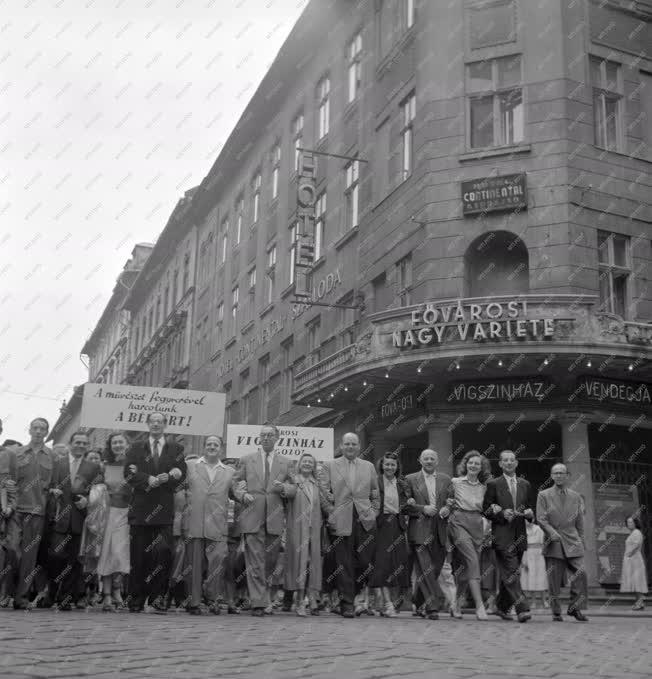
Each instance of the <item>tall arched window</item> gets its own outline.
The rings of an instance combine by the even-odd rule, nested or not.
[[[467,297],[478,297],[529,293],[529,257],[527,248],[519,236],[506,231],[491,231],[476,238],[467,249],[464,257],[465,271],[465,293]]]

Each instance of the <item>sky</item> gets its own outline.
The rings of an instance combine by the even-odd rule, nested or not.
[[[0,0],[0,353],[0,417],[5,428],[2,437],[26,442],[29,420],[43,415],[54,425],[63,401],[71,397],[73,386],[87,381],[87,370],[79,354],[110,297],[117,277],[137,242],[155,242],[180,196],[203,179],[308,0]]]

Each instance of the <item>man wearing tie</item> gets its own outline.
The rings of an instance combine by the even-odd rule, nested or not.
[[[437,452],[431,449],[424,449],[419,458],[422,470],[406,476],[409,497],[405,512],[409,515],[408,538],[414,561],[415,583],[413,601],[417,608],[424,606],[427,619],[438,620],[438,611],[440,603],[446,600],[438,581],[447,553],[447,526],[444,514],[447,516],[446,502],[448,489],[452,479],[447,475],[436,471],[438,460]]]
[[[371,462],[359,459],[360,445],[358,436],[354,433],[346,433],[342,438],[341,448],[342,456],[323,465],[320,482],[331,505],[328,511],[328,524],[334,535],[337,587],[340,598],[340,613],[345,617],[350,618],[361,614],[362,608],[354,609],[355,596],[361,592],[371,574],[375,552],[375,538],[376,518],[380,508],[380,499],[377,474],[374,466]]]
[[[164,432],[167,421],[163,413],[153,412],[147,416],[149,435],[147,440],[134,443],[127,452],[124,469],[125,480],[134,489],[129,511],[130,543],[129,609],[133,612],[142,611],[147,597],[157,613],[166,614],[165,594],[172,564],[172,557],[174,510],[174,494],[178,485],[184,481],[186,474],[186,465],[182,446],[174,442],[165,441]]]
[[[288,494],[294,485],[292,461],[275,452],[275,444],[279,437],[278,428],[274,425],[263,425],[260,434],[261,446],[255,451],[240,458],[234,478],[235,497],[245,505],[239,518],[241,532],[244,536],[245,559],[250,602],[253,616],[269,615],[273,613],[271,602],[272,579],[281,548],[281,538],[285,525],[285,509],[281,493]]]
[[[90,487],[89,479],[80,479],[78,475],[89,446],[89,438],[85,432],[79,431],[72,434],[70,441],[70,450],[66,456],[61,456],[54,461],[53,486],[52,493],[55,497],[55,507],[48,548],[48,561],[50,565],[52,579],[57,589],[55,597],[59,610],[66,611],[71,609],[73,604],[79,608],[85,608],[85,583],[82,577],[82,567],[79,557],[81,537],[86,516],[87,498]],[[99,471],[99,466],[88,463],[89,478],[94,477]]]
[[[493,544],[500,575],[500,586],[496,604],[496,614],[504,620],[512,620],[509,610],[513,604],[517,613],[518,621],[522,623],[527,622],[531,617],[527,600],[523,593],[520,582],[520,566],[523,554],[527,548],[527,537],[525,521],[534,521],[532,490],[530,484],[524,478],[517,478],[515,473],[518,463],[515,453],[510,450],[503,450],[499,456],[499,465],[503,472],[501,476],[488,480],[483,507],[486,516],[492,523]]]
[[[587,584],[584,563],[584,525],[583,521],[584,505],[582,498],[578,493],[567,487],[569,475],[565,464],[555,464],[550,471],[554,486],[539,493],[536,511],[538,522],[546,534],[547,540],[543,548],[548,577],[552,613],[554,621],[563,621],[559,600],[561,584],[566,568],[572,573],[569,580],[570,598],[567,614],[582,622],[589,620],[581,611],[587,600]]]
[[[190,604],[187,609],[190,614],[201,615],[202,586],[206,594],[210,612],[216,615],[220,614],[217,595],[224,594],[225,574],[228,552],[228,518],[229,498],[234,497],[233,478],[236,470],[223,464],[223,441],[221,436],[213,435],[206,438],[203,456],[196,460],[187,460],[187,503],[184,514],[182,533],[189,541],[187,547],[186,557],[190,570]],[[202,578],[206,562],[206,579]]]

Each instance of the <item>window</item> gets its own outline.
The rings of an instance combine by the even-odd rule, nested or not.
[[[275,271],[277,258],[276,247],[275,245],[268,250],[267,257],[267,267],[265,279],[265,304],[268,305],[273,303],[275,295]]]
[[[159,295],[156,302],[156,325],[157,329],[160,326],[161,322],[161,313],[162,309],[161,300],[161,296]]]
[[[174,307],[178,300],[178,291],[179,273],[179,269],[175,269],[173,277],[172,296],[172,307]]]
[[[381,58],[387,55],[395,44],[403,37],[404,33],[414,25],[415,19],[415,4],[414,0],[378,0],[379,9],[378,22],[378,35],[379,51]]]
[[[303,140],[304,118],[303,113],[299,113],[292,122],[292,131],[294,154],[294,167],[295,173],[299,168],[300,151],[299,150],[302,146]]]
[[[170,312],[169,303],[169,295],[170,291],[169,284],[165,286],[164,295],[164,307],[163,305],[164,311],[164,318],[167,318]]]
[[[386,274],[384,272],[372,280],[373,298],[373,311],[377,312],[386,310],[390,307],[390,303],[386,278]]]
[[[232,303],[231,307],[232,323],[232,335],[236,334],[238,327],[238,318],[239,296],[239,287],[237,286],[232,289]]]
[[[256,269],[252,268],[249,272],[248,277],[248,285],[247,306],[244,317],[245,322],[252,321],[255,308],[256,280]]]
[[[345,168],[345,182],[346,228],[350,229],[358,226],[359,210],[359,161],[355,160],[348,164]]]
[[[469,8],[469,38],[471,49],[475,49],[512,42],[516,39],[516,27],[514,5],[512,0],[499,0],[483,5]]]
[[[269,371],[270,359],[268,354],[260,359],[259,364],[258,379],[258,383],[260,386],[260,422],[265,422],[267,418],[269,398],[270,396]]]
[[[337,307],[337,331],[339,335],[339,344],[338,349],[340,349],[353,344],[355,340],[354,333],[355,313],[355,309],[349,308]],[[351,292],[339,300],[338,304],[353,306],[353,293]]]
[[[224,418],[224,424],[226,425],[231,422],[231,408],[232,400],[231,402],[232,382],[224,383],[225,404],[226,403]]]
[[[154,310],[152,306],[149,311],[148,319],[149,325],[149,330],[148,337],[151,337],[154,333]]]
[[[414,25],[415,19],[415,5],[414,0],[404,0],[405,10],[405,22],[406,28],[410,28]]]
[[[348,103],[353,102],[357,97],[359,93],[361,84],[361,70],[362,48],[362,37],[359,32],[349,44],[347,48],[348,74]]]
[[[620,65],[610,61],[591,58],[590,63],[593,92],[595,145],[606,150],[618,150],[622,147],[621,142],[623,87],[621,82]]]
[[[293,338],[291,337],[282,344],[282,368],[283,372],[282,379],[282,408],[283,412],[289,410],[292,404],[291,395],[293,388],[293,369],[292,362]]]
[[[274,245],[268,250],[267,255],[267,267],[270,268],[275,267],[277,259],[276,246]]]
[[[288,251],[289,273],[289,285],[293,285],[294,281],[298,242],[299,237],[298,234],[298,226],[295,222],[289,229]]]
[[[314,255],[315,262],[316,261],[323,256],[324,242],[326,231],[326,205],[327,195],[325,190],[318,196],[315,207],[315,232]]]
[[[631,273],[631,262],[630,241],[629,237],[620,234],[598,231],[599,292],[600,302],[600,309],[608,313],[617,314],[625,319],[629,317],[628,308],[628,286]]]
[[[208,244],[207,239],[201,243],[199,252],[198,275],[198,283],[200,287],[204,285],[207,279],[208,275]]]
[[[641,82],[640,99],[641,99],[642,127],[642,138],[646,145],[646,149],[642,155],[652,162],[652,73],[648,73],[640,71]]]
[[[318,318],[307,326],[308,354],[307,358],[308,360],[308,367],[312,366],[320,361],[320,319]]]
[[[235,210],[236,214],[236,234],[235,238],[234,247],[236,247],[241,242],[242,232],[243,219],[244,215],[244,197],[240,196],[237,201]]]
[[[521,56],[512,56],[467,64],[467,93],[469,93],[469,110],[470,144],[471,148],[482,148],[520,143],[524,136],[524,112],[521,82]]]
[[[396,267],[397,296],[401,308],[410,305],[410,290],[412,283],[412,256],[408,255],[397,262]]]
[[[281,158],[281,147],[277,144],[272,151],[272,200],[274,200],[278,197],[279,185],[279,178]]]
[[[330,79],[326,77],[319,82],[317,89],[317,100],[318,122],[317,126],[318,132],[318,140],[320,140],[328,134],[329,130],[330,104],[329,100],[330,92]]]
[[[414,91],[402,102],[401,107],[402,128],[401,133],[402,179],[405,180],[411,175],[413,168],[413,122],[415,118],[416,106],[416,97]]]
[[[185,254],[183,262],[183,268],[182,291],[182,297],[187,291],[189,286],[190,280],[190,254]]]
[[[253,224],[257,223],[259,218],[260,202],[260,194],[262,179],[260,172],[255,177],[252,184],[253,196],[252,203],[253,201],[253,217],[252,222]]]
[[[223,332],[224,310],[224,303],[220,302],[217,306],[216,313],[216,344],[215,349],[218,350],[222,348],[223,343],[224,339]]]
[[[222,224],[222,231],[221,254],[221,262],[223,265],[226,261],[228,242],[228,230],[229,226],[227,220],[224,220]]]

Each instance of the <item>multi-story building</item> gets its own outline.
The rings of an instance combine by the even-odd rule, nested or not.
[[[641,512],[649,534],[652,467],[651,399],[652,389],[652,176],[652,2],[611,0],[528,2],[524,0],[466,0],[450,3],[410,0],[311,1],[285,43],[192,202],[192,222],[197,225],[198,268],[190,380],[193,388],[226,391],[229,422],[256,423],[267,419],[334,426],[337,434],[358,430],[369,457],[400,449],[404,472],[416,469],[418,451],[432,445],[449,473],[465,450],[478,449],[495,461],[501,448],[518,452],[521,471],[538,487],[546,482],[552,462],[565,461],[585,502],[590,582],[614,582],[622,552],[621,528],[609,508]],[[315,191],[308,201],[314,210],[312,305],[294,300],[298,235],[297,189],[303,163],[299,147],[316,151]]]
[[[124,381],[129,363],[128,348],[131,324],[129,312],[123,307],[128,294],[151,252],[153,245],[146,243],[139,243],[133,249],[130,258],[117,278],[112,294],[100,318],[81,351],[81,355],[88,358],[88,382],[116,384]],[[83,390],[83,385],[78,385],[73,391],[71,398],[62,406],[59,417],[50,434],[50,438],[57,442],[67,442],[71,434],[79,428]],[[89,431],[92,446],[103,446],[108,431],[97,429]]]

